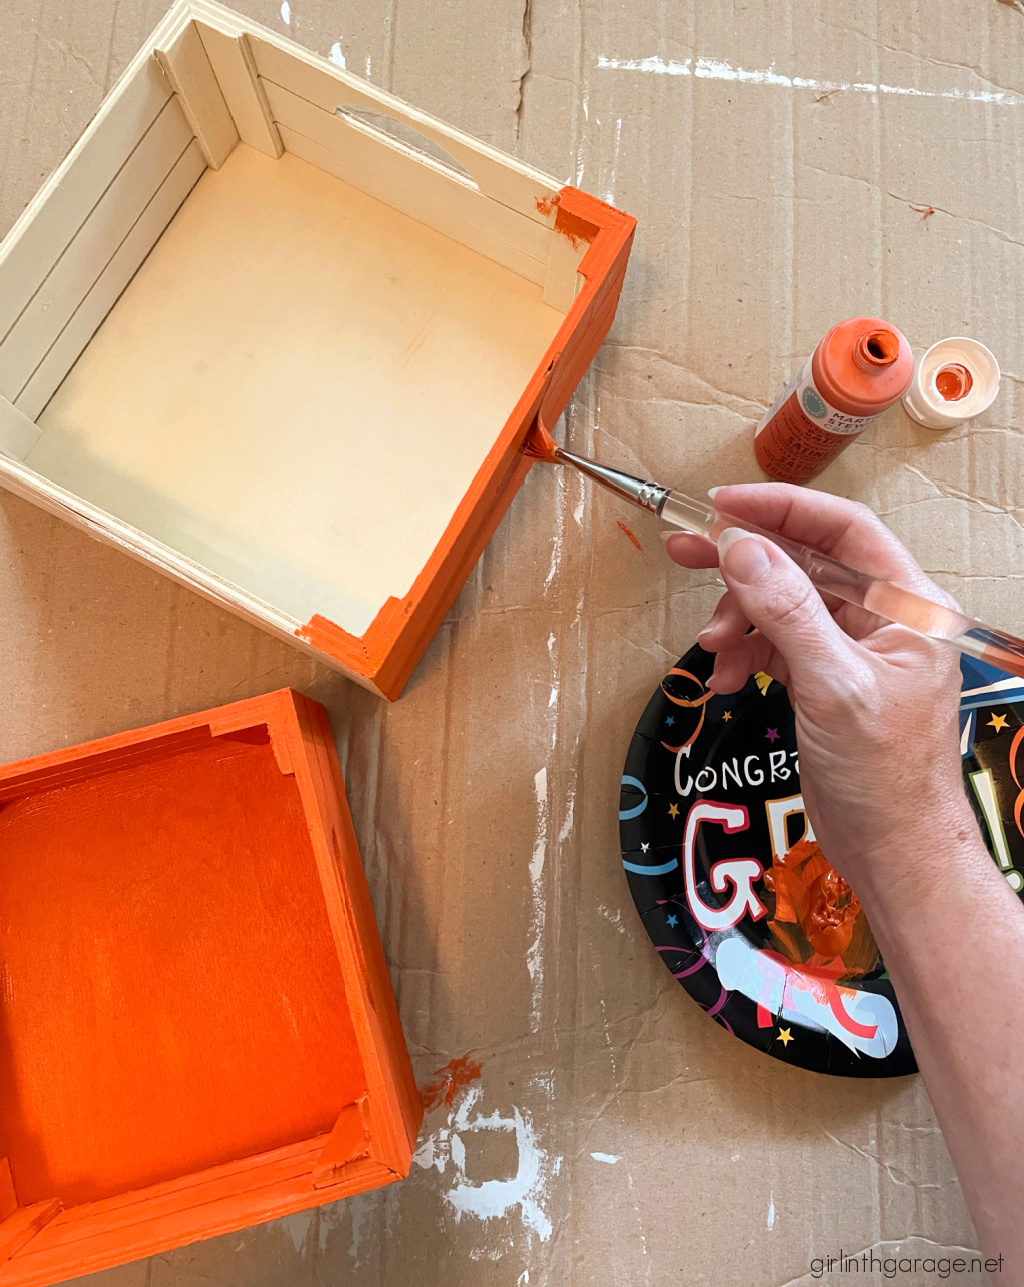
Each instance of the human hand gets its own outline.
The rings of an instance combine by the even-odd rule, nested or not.
[[[839,600],[824,601],[803,571],[776,545],[741,529],[729,528],[714,542],[678,532],[665,539],[671,559],[689,568],[720,566],[727,588],[698,642],[717,657],[709,688],[722,693],[737,691],[753,672],[764,671],[786,685],[795,712],[802,794],[823,852],[861,894],[907,877],[910,866],[931,861],[935,841],[954,833],[964,840],[978,832],[963,790],[958,742],[959,668],[955,651]],[[773,482],[718,488],[714,501],[721,511],[781,534],[933,600],[952,605],[952,600],[926,576],[909,552],[868,508],[845,499]]]

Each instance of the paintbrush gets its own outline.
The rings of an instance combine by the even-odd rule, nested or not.
[[[674,528],[715,541],[724,528],[735,527],[760,535],[786,552],[823,594],[829,594],[918,633],[951,646],[1024,679],[1024,639],[990,627],[955,610],[848,566],[818,551],[717,509],[712,505],[651,481],[647,481],[560,448],[538,419],[522,447],[525,455],[545,462],[569,464],[612,493],[648,511]]]

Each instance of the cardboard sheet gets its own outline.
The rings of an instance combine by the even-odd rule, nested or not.
[[[6,760],[292,683],[331,709],[355,821],[418,1078],[434,1090],[412,1176],[392,1189],[99,1276],[96,1287],[171,1287],[178,1284],[535,1287],[539,1284],[813,1284],[814,1258],[869,1251],[877,1257],[958,1255],[975,1237],[921,1081],[840,1082],[779,1065],[733,1039],[702,1015],[661,966],[633,910],[619,860],[615,807],[625,746],[650,691],[703,625],[719,593],[712,578],[672,568],[652,525],[554,471],[535,469],[401,700],[393,708],[22,501],[0,494],[0,757]],[[994,0],[925,7],[786,0],[750,7],[612,0],[455,0],[443,7],[403,0],[237,0],[246,11],[409,100],[635,213],[641,222],[617,322],[568,416],[573,446],[694,491],[755,476],[751,427],[829,325],[857,312],[889,317],[919,349],[946,335],[973,334],[996,353],[1005,371],[1001,395],[979,423],[939,436],[894,410],[841,458],[817,484],[870,503],[974,614],[1024,632],[1019,566],[1024,495],[1021,157],[1024,151],[1024,15]],[[161,0],[8,0],[0,15],[0,227],[9,227],[163,11]]]

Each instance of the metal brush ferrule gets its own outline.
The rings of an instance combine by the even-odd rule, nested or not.
[[[636,494],[636,503],[658,516],[666,500],[670,493],[670,489],[651,482],[645,482]]]
[[[642,507],[655,514],[659,513],[670,493],[669,489],[609,467],[557,447],[555,454],[556,459],[572,464],[584,474],[618,496]]]

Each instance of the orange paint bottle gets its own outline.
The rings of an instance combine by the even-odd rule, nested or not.
[[[755,429],[755,453],[760,466],[776,480],[802,484],[817,476],[886,409],[901,398],[913,376],[914,359],[907,339],[894,327],[878,318],[851,318],[831,328]]]

